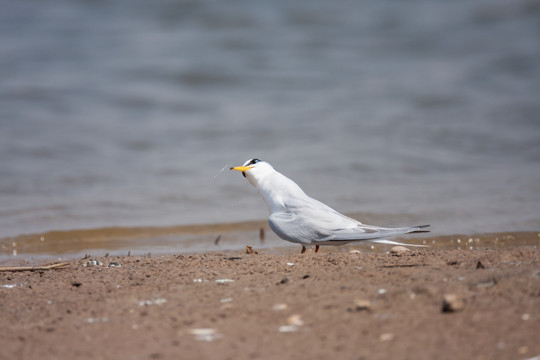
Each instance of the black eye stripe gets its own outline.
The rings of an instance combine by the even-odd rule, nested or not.
[[[256,158],[253,159],[249,160],[244,163],[243,166],[249,166],[254,165],[259,162],[260,162],[262,161]]]

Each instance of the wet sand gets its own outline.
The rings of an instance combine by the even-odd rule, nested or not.
[[[177,255],[115,256],[72,259],[63,269],[12,272],[0,271],[0,358],[5,359],[260,359],[327,359],[333,357],[348,359],[528,359],[540,355],[540,254],[538,249],[540,238],[536,232],[486,235],[470,237],[428,237],[422,239],[433,246],[399,254],[388,253],[391,247],[348,246],[322,248],[320,252],[300,255],[298,248],[253,248],[259,253],[249,254],[243,249]]]

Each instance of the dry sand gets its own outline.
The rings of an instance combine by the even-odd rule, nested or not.
[[[501,248],[493,242],[498,235],[486,235],[481,247],[457,249],[456,247],[418,249],[398,255],[383,252],[373,253],[369,247],[324,248],[318,253],[298,254],[298,248],[257,249],[258,255],[238,251],[144,257],[106,257],[71,260],[67,267],[58,270],[0,271],[0,358],[6,359],[396,359],[529,359],[540,355],[540,267],[539,238],[537,233],[517,233],[512,235],[514,241]],[[456,238],[427,238],[429,243],[455,243]]]

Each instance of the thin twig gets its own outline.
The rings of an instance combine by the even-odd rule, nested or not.
[[[32,271],[47,270],[54,269],[63,268],[69,265],[69,262],[63,262],[61,263],[56,263],[48,265],[38,266],[15,266],[11,267],[11,266],[0,267],[0,272],[7,272],[28,271]]]

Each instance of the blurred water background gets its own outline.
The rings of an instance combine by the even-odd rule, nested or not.
[[[221,223],[267,218],[267,209],[254,190],[237,172],[219,171],[253,157],[264,159],[301,185],[307,193],[342,212],[368,214],[382,225],[432,223],[434,233],[443,234],[540,229],[540,0],[293,1],[289,0],[151,0],[78,1],[74,0],[0,0],[0,237],[67,229]]]

